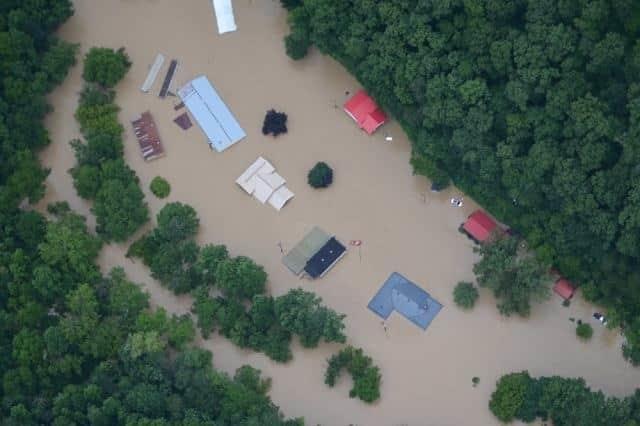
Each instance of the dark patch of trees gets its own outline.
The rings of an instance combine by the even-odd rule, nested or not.
[[[428,176],[440,185],[450,180],[521,234],[544,263],[552,264],[574,282],[581,283],[585,296],[608,307],[608,315],[623,327],[627,340],[623,354],[634,364],[640,363],[640,225],[640,152],[637,141],[640,136],[640,5],[630,1],[499,1],[487,0],[428,2],[392,0],[373,4],[335,0],[306,0],[289,12],[291,34],[286,38],[287,51],[301,57],[311,43],[343,64],[379,103],[397,119],[413,142],[414,171]]]
[[[77,164],[70,170],[78,196],[95,201],[91,210],[96,216],[96,231],[107,241],[125,241],[143,225],[149,218],[148,208],[135,171],[128,167],[123,158],[123,128],[118,121],[117,116],[119,109],[114,102],[115,92],[109,88],[116,84],[114,71],[105,64],[103,71],[94,71],[100,68],[100,58],[116,55],[125,55],[105,48],[92,48],[85,58],[85,71],[83,75],[87,79],[80,96],[79,105],[75,115],[86,142],[77,139],[70,142],[75,152]],[[128,66],[117,74],[118,82],[127,71]],[[111,79],[106,83],[101,72],[108,72]]]
[[[595,392],[590,389],[582,378],[572,379],[557,376],[549,377],[532,378],[527,371],[503,375],[497,383],[496,388],[491,397],[489,408],[496,417],[503,422],[509,422],[516,419],[529,423],[540,417],[543,421],[550,421],[557,426],[586,425],[600,426],[619,425],[636,425],[640,420],[640,390],[625,398],[607,397],[600,391]]]
[[[4,242],[0,247],[0,367],[2,378],[0,416],[6,425],[64,424],[174,424],[303,425],[302,420],[286,420],[267,396],[270,381],[261,378],[260,371],[247,366],[240,367],[233,378],[212,368],[211,353],[191,346],[196,331],[190,315],[169,315],[162,309],[150,310],[148,295],[126,277],[122,269],[116,267],[104,278],[95,262],[102,244],[102,240],[88,232],[84,218],[72,212],[66,203],[59,203],[48,209],[56,218],[50,222],[38,213],[17,210],[0,214],[0,227]]]
[[[36,202],[44,195],[44,181],[50,172],[41,166],[37,158],[37,152],[51,142],[42,121],[46,113],[51,110],[44,97],[66,77],[68,70],[74,63],[78,46],[62,41],[55,36],[54,31],[73,13],[72,2],[64,0],[47,2],[43,5],[34,6],[29,3],[9,0],[0,4],[0,213],[10,211],[23,201]]]
[[[262,131],[263,135],[267,135],[271,134],[272,136],[276,137],[281,134],[287,133],[287,114],[283,112],[277,112],[273,109],[267,111],[263,124]]]

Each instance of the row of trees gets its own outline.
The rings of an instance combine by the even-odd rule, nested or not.
[[[176,202],[166,204],[157,214],[157,227],[130,246],[128,256],[140,257],[150,269],[153,276],[177,294],[192,292],[194,299],[193,312],[197,317],[197,322],[205,339],[215,330],[239,346],[263,352],[272,359],[279,362],[288,362],[292,357],[290,345],[293,334],[299,336],[302,346],[310,348],[316,347],[322,339],[327,342],[345,342],[343,316],[321,304],[321,299],[309,292],[299,289],[292,289],[287,294],[274,298],[266,293],[267,275],[263,268],[249,258],[242,256],[230,257],[224,245],[205,245],[201,249],[194,240],[200,226],[197,214],[191,206]]]
[[[81,197],[94,201],[92,209],[97,221],[96,231],[107,241],[124,241],[149,219],[149,212],[135,171],[129,168],[123,159],[123,128],[118,121],[118,106],[114,103],[115,93],[111,88],[125,75],[131,64],[123,48],[117,51],[106,48],[91,48],[85,57],[83,75],[85,84],[80,96],[79,105],[75,115],[86,143],[77,139],[70,142],[76,157],[77,164],[70,170],[75,188]]]
[[[552,264],[571,280],[582,284],[584,296],[607,306],[611,321],[623,326],[627,339],[623,354],[634,363],[640,363],[640,294],[637,290],[640,277],[640,187],[638,137],[640,133],[640,9],[639,2],[590,0],[505,1],[483,0],[437,2],[396,0],[380,2],[329,0],[287,0],[291,33],[285,40],[287,53],[294,58],[302,58],[311,44],[340,61],[401,124],[412,141],[414,172],[428,176],[440,187],[451,179],[499,218],[521,233],[544,264]]]
[[[557,376],[549,377],[532,378],[527,371],[503,375],[497,382],[496,389],[492,394],[489,407],[493,414],[504,423],[517,419],[529,423],[540,417],[545,421],[549,420],[556,426],[571,426],[575,425],[602,426],[616,425],[625,426],[634,426],[640,424],[640,389],[631,396],[623,398],[607,397],[601,392],[591,391],[582,378],[570,379]]]
[[[95,261],[102,245],[102,240],[88,232],[84,218],[70,211],[67,203],[58,203],[48,209],[56,219],[50,222],[38,213],[18,210],[0,216],[3,239],[0,251],[0,369],[2,376],[0,415],[8,425],[66,424],[140,424],[171,425],[175,424],[302,425],[302,420],[285,420],[266,394],[269,382],[260,378],[260,372],[248,366],[240,368],[232,378],[212,368],[210,353],[190,346],[196,331],[190,315],[169,315],[162,309],[150,310],[148,295],[127,279],[122,269],[116,268],[103,278]]]

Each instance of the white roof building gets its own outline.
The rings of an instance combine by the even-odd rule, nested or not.
[[[199,76],[188,83],[178,90],[178,95],[201,128],[207,137],[209,144],[219,152],[224,150],[246,137],[246,134],[219,95],[206,76]]]
[[[295,195],[286,186],[286,181],[282,176],[275,172],[273,165],[260,156],[256,161],[249,166],[245,171],[236,181],[239,186],[258,201],[263,204],[267,202],[278,211]]]
[[[234,31],[237,29],[231,0],[212,0],[213,5],[217,23],[219,34]]]

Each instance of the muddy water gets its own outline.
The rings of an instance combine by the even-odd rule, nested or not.
[[[293,363],[277,365],[261,355],[239,350],[218,336],[200,343],[214,352],[215,366],[230,372],[245,362],[256,366],[273,378],[272,397],[288,416],[305,416],[309,425],[496,425],[486,405],[498,375],[523,368],[536,375],[583,376],[592,387],[617,395],[629,394],[640,381],[640,371],[627,366],[620,356],[620,337],[594,323],[595,337],[587,345],[576,340],[571,317],[589,320],[593,308],[579,301],[564,309],[557,298],[535,308],[530,320],[504,319],[497,314],[491,295],[482,290],[479,305],[469,314],[453,306],[452,287],[460,280],[472,280],[473,245],[456,231],[459,225],[475,206],[469,198],[462,209],[451,208],[448,201],[455,189],[432,195],[424,179],[413,177],[408,163],[410,144],[394,122],[368,138],[334,105],[343,103],[346,91],[354,92],[359,86],[337,63],[314,52],[305,61],[293,63],[285,56],[281,40],[286,31],[285,15],[274,0],[235,0],[237,32],[219,36],[209,0],[78,0],[74,17],[61,29],[61,37],[81,44],[83,52],[91,46],[126,47],[134,66],[117,89],[121,123],[149,108],[155,118],[168,155],[149,164],[142,160],[130,127],[126,126],[125,156],[142,180],[154,215],[163,203],[148,194],[147,185],[156,174],[168,178],[173,189],[169,199],[193,204],[201,218],[200,242],[226,242],[232,254],[246,254],[266,267],[271,291],[278,295],[297,285],[315,291],[332,307],[347,314],[347,332],[353,345],[364,347],[383,370],[382,401],[370,407],[348,398],[349,380],[343,379],[335,390],[323,385],[324,361],[336,348],[326,345],[312,351],[295,347]],[[246,139],[220,155],[210,151],[198,126],[182,132],[172,121],[178,114],[173,109],[176,98],[160,100],[157,96],[166,65],[149,95],[138,91],[157,52],[180,61],[176,82],[181,83],[201,73],[209,76],[248,134]],[[79,135],[73,116],[81,83],[81,67],[75,67],[67,81],[50,97],[55,110],[47,119],[53,143],[41,156],[51,170],[45,202],[66,199],[77,210],[88,215],[90,206],[76,196],[67,170],[75,163],[67,141]],[[445,306],[426,333],[399,316],[391,315],[386,334],[379,320],[365,305],[392,271],[399,271],[425,288]],[[361,251],[352,250],[324,279],[313,282],[295,279],[280,262],[279,242],[288,250],[315,224],[345,240],[362,239]],[[279,213],[244,194],[233,182],[259,154],[270,160],[287,180],[296,197]],[[176,297],[152,280],[143,265],[124,259],[125,245],[110,245],[103,250],[100,261],[105,270],[119,264],[151,293],[153,303],[174,312],[188,312],[190,300]],[[264,112],[272,107],[289,113],[289,133],[274,140],[259,133]],[[320,159],[335,168],[335,184],[327,190],[312,191],[306,183],[306,172]],[[470,386],[473,375],[482,379],[477,389]],[[384,134],[393,135],[393,143],[384,143]]]

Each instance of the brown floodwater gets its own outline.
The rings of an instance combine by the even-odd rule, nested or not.
[[[350,343],[364,348],[382,369],[382,400],[370,406],[348,397],[350,380],[345,376],[334,390],[322,383],[326,360],[339,346],[323,345],[313,351],[294,346],[294,360],[286,365],[274,363],[261,354],[240,350],[219,335],[198,343],[213,351],[215,367],[230,372],[244,363],[253,364],[273,379],[271,395],[287,416],[305,416],[308,425],[497,425],[486,406],[498,376],[527,368],[533,375],[583,376],[592,387],[613,395],[628,395],[640,382],[640,371],[625,363],[620,354],[621,336],[594,323],[595,335],[589,344],[578,341],[570,317],[589,321],[594,308],[578,299],[565,309],[557,296],[534,308],[530,319],[501,318],[490,293],[482,289],[479,303],[472,312],[462,312],[452,302],[452,289],[459,280],[473,280],[472,267],[475,257],[471,242],[457,231],[459,225],[476,206],[468,197],[463,208],[452,208],[448,200],[459,193],[453,188],[438,194],[430,193],[426,179],[412,176],[409,160],[410,143],[394,121],[369,138],[334,104],[341,105],[347,91],[354,92],[359,86],[338,63],[313,51],[304,61],[292,62],[284,53],[282,39],[287,30],[285,13],[274,0],[238,0],[234,2],[238,31],[218,36],[210,0],[77,0],[75,15],[60,30],[61,37],[81,44],[82,53],[92,46],[126,47],[134,66],[117,88],[117,103],[121,106],[120,119],[126,128],[125,153],[128,163],[137,171],[154,215],[164,203],[150,195],[147,185],[156,174],[166,177],[173,187],[168,201],[181,201],[193,205],[201,217],[200,243],[225,242],[231,253],[248,255],[264,266],[269,275],[269,289],[277,295],[298,286],[317,292],[329,306],[345,314]],[[210,150],[197,124],[186,132],[174,125],[176,98],[159,99],[157,95],[168,63],[172,57],[180,61],[173,88],[200,74],[208,75],[249,136],[220,155]],[[42,162],[51,169],[46,198],[39,207],[50,201],[68,200],[73,208],[88,216],[90,205],[77,197],[67,171],[75,163],[68,141],[80,135],[73,117],[81,84],[81,66],[74,67],[66,81],[49,97],[55,111],[46,118],[52,143],[42,154]],[[425,333],[395,313],[388,321],[388,333],[366,305],[392,271],[398,271],[427,290],[445,306]],[[313,282],[296,278],[281,264],[280,243],[288,250],[315,224],[346,242],[355,238],[363,241],[360,253],[354,248],[325,278]],[[296,196],[280,213],[246,195],[233,181],[260,155],[272,162]],[[189,312],[190,298],[175,296],[150,278],[147,268],[124,258],[127,245],[111,245],[104,248],[99,261],[104,270],[120,265],[151,294],[152,303],[175,313]],[[154,115],[167,155],[151,163],[143,162],[128,120],[148,109]],[[263,136],[260,130],[265,111],[273,107],[289,114],[289,133],[275,139]],[[318,161],[325,161],[335,169],[334,184],[326,190],[314,191],[306,183],[306,172]],[[150,93],[144,95],[139,89],[156,54],[163,53],[167,60]],[[474,375],[482,380],[476,389],[470,385]],[[384,142],[385,133],[394,137],[391,143]]]

